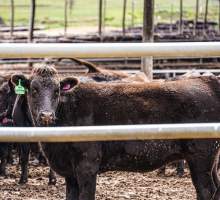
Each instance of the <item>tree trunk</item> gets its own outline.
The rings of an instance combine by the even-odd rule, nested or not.
[[[123,36],[125,36],[125,35],[126,29],[125,31],[126,27],[125,28],[126,24],[126,14],[127,0],[124,0],[123,3],[123,11],[122,24],[122,28]]]
[[[182,34],[183,32],[183,0],[180,0],[180,13],[179,26],[179,33]]]
[[[64,34],[66,37],[67,32],[68,20],[68,16],[67,12],[68,8],[68,0],[65,0],[64,11]]]
[[[194,37],[196,35],[197,23],[198,23],[199,9],[199,0],[196,0],[196,10],[195,15],[194,28]]]
[[[144,10],[143,27],[143,42],[153,42],[154,24],[154,0],[144,0]],[[154,79],[153,78],[153,57],[144,57],[146,58],[142,58],[142,70],[146,75],[149,79],[150,80]]]
[[[30,18],[29,23],[30,21],[29,30],[29,42],[32,42],[33,41],[34,31],[35,16],[35,6],[36,8],[35,0],[31,0],[30,14]]]
[[[14,0],[11,0],[11,18],[10,23],[11,21],[10,26],[10,32],[11,38],[13,36],[14,28]]]
[[[102,20],[103,15],[102,17],[103,11],[103,0],[99,0],[99,26],[98,30],[100,39],[102,38],[102,24],[103,18]]]

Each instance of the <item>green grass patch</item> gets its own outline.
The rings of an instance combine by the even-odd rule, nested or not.
[[[37,0],[36,19],[36,25],[43,25],[46,29],[63,27],[64,23],[64,1],[58,0]],[[88,0],[84,1],[80,0],[76,0],[72,12],[68,11],[68,18],[70,27],[81,26],[97,26],[98,22],[98,0]],[[170,22],[172,17],[173,21],[178,20],[179,16],[179,0],[155,0],[155,22]],[[120,27],[122,23],[122,18],[123,0],[106,0],[106,9],[105,22],[106,26]],[[128,0],[126,22],[127,26],[131,26],[133,17],[134,25],[141,25],[143,20],[143,0],[138,0],[134,1],[134,12],[132,12],[132,0]],[[29,21],[29,10],[30,0],[15,0],[15,25],[20,25],[27,26]],[[195,19],[195,0],[184,0],[184,19]],[[2,17],[6,24],[10,25],[10,1],[6,0],[1,0],[0,9],[0,16]],[[209,19],[211,20],[218,21],[218,0],[210,0],[209,11]],[[200,0],[200,18],[202,21],[204,17],[205,5],[205,0]]]

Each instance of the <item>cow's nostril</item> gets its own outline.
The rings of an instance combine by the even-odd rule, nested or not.
[[[43,123],[48,125],[49,124],[53,122],[54,118],[54,114],[52,112],[48,112],[44,111],[45,112],[41,112],[40,115],[40,119]]]

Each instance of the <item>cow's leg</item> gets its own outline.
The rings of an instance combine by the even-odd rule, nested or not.
[[[23,184],[27,182],[28,180],[28,164],[29,160],[30,148],[30,144],[26,143],[23,143],[19,145],[20,151],[20,156],[21,162],[20,160],[21,168],[21,176],[19,182],[19,184]]]
[[[75,167],[75,172],[79,189],[79,200],[95,200],[96,184],[96,180],[97,174],[99,167],[99,159],[95,158],[94,157],[95,153],[98,153],[94,151],[94,155],[90,155],[93,153],[92,151],[85,154],[84,155],[85,157],[78,163],[76,169]]]
[[[216,187],[218,188],[220,186],[220,182],[218,174],[218,165],[219,159],[217,159],[214,163],[212,171],[212,176]]]
[[[83,170],[78,169],[77,172],[77,180],[79,188],[79,200],[95,200],[96,184],[96,178],[97,174],[92,172],[91,169],[87,168],[88,166],[85,169],[85,165],[83,169]],[[88,170],[90,171],[85,171]]]
[[[158,169],[158,170],[157,174],[161,176],[162,174],[164,176],[165,175],[166,165],[163,166]]]
[[[187,159],[189,166],[192,179],[192,181],[195,187],[197,195],[197,200],[210,200],[214,193],[216,188],[213,179],[212,174],[212,170],[214,162],[214,158],[213,161],[210,160],[212,156],[208,157],[210,158],[203,156],[205,155],[199,156],[201,155],[197,155],[190,159]]]
[[[12,152],[13,148],[13,143],[8,143],[8,150],[7,163],[12,164],[13,164],[13,156]]]
[[[220,200],[220,187],[218,187],[216,191],[211,200]]]
[[[46,159],[41,151],[40,151],[38,155],[38,159],[40,164],[46,165],[47,163]]]
[[[77,181],[75,178],[71,177],[65,177],[66,187],[66,200],[79,200],[78,195],[79,197],[79,191]]]
[[[50,168],[49,174],[49,178],[48,176],[49,180],[48,184],[51,185],[55,185],[57,180],[56,181],[56,176],[54,171]]]
[[[7,163],[8,151],[8,143],[0,143],[0,153],[1,159],[0,170],[0,174],[1,176],[5,176],[7,175],[6,168]]]
[[[5,157],[4,156],[1,160],[0,171],[0,175],[3,176],[7,176],[6,166],[7,164],[7,158]]]
[[[177,169],[177,174],[180,178],[181,177],[184,175],[184,160],[181,160],[177,162],[177,166],[176,171]]]

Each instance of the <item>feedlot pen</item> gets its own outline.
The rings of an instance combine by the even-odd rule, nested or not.
[[[143,200],[147,199],[156,200],[162,199],[169,200],[174,200],[179,199],[183,200],[196,199],[195,191],[192,185],[188,169],[186,171],[182,178],[177,177],[176,174],[175,167],[169,165],[165,176],[160,176],[155,172],[146,173],[109,172],[101,175],[98,177],[96,198],[99,200],[106,199],[111,200],[115,199],[122,200],[128,199]],[[37,164],[33,154],[31,158],[29,181],[26,185],[18,185],[19,173],[17,168],[18,164],[17,155],[13,164],[9,165],[8,176],[5,178],[1,177],[0,180],[0,199],[10,199],[14,200],[27,199],[53,199],[51,200],[65,199],[65,186],[64,179],[58,176],[58,181],[55,186],[47,185],[48,181],[47,174],[48,176],[48,167]],[[180,69],[179,67],[176,67],[175,63],[183,63],[184,60],[187,66],[190,62],[197,64],[199,69],[204,71],[212,69],[217,74],[219,74],[218,67],[219,58],[208,58],[207,60],[202,58],[193,58],[191,59],[181,58],[179,59],[161,59],[164,65],[163,67],[159,67],[159,63],[155,71],[161,69],[165,71],[163,74],[171,74],[171,76],[184,73],[184,70],[194,69],[193,64],[187,68]],[[89,61],[93,61],[99,65],[108,68],[116,69],[115,65],[123,67],[118,67],[116,68],[135,72],[139,69],[140,61],[139,59],[115,59],[109,60],[98,59]],[[43,61],[39,59],[28,60],[22,59],[17,60],[9,59],[2,59],[1,62],[2,65],[1,70],[5,72],[11,72],[22,71],[26,73],[30,73],[30,68],[23,63],[33,61],[36,63]],[[64,75],[78,71],[81,72],[85,69],[80,66],[72,68],[72,62],[67,59],[62,61],[60,64],[57,64],[60,73]],[[213,69],[208,67],[210,63],[214,65]],[[18,62],[22,64],[12,64],[12,62]],[[173,65],[177,69],[168,68]],[[107,65],[102,63],[111,63]],[[207,61],[206,65],[203,64]],[[167,71],[169,70],[175,70],[173,71]]]

